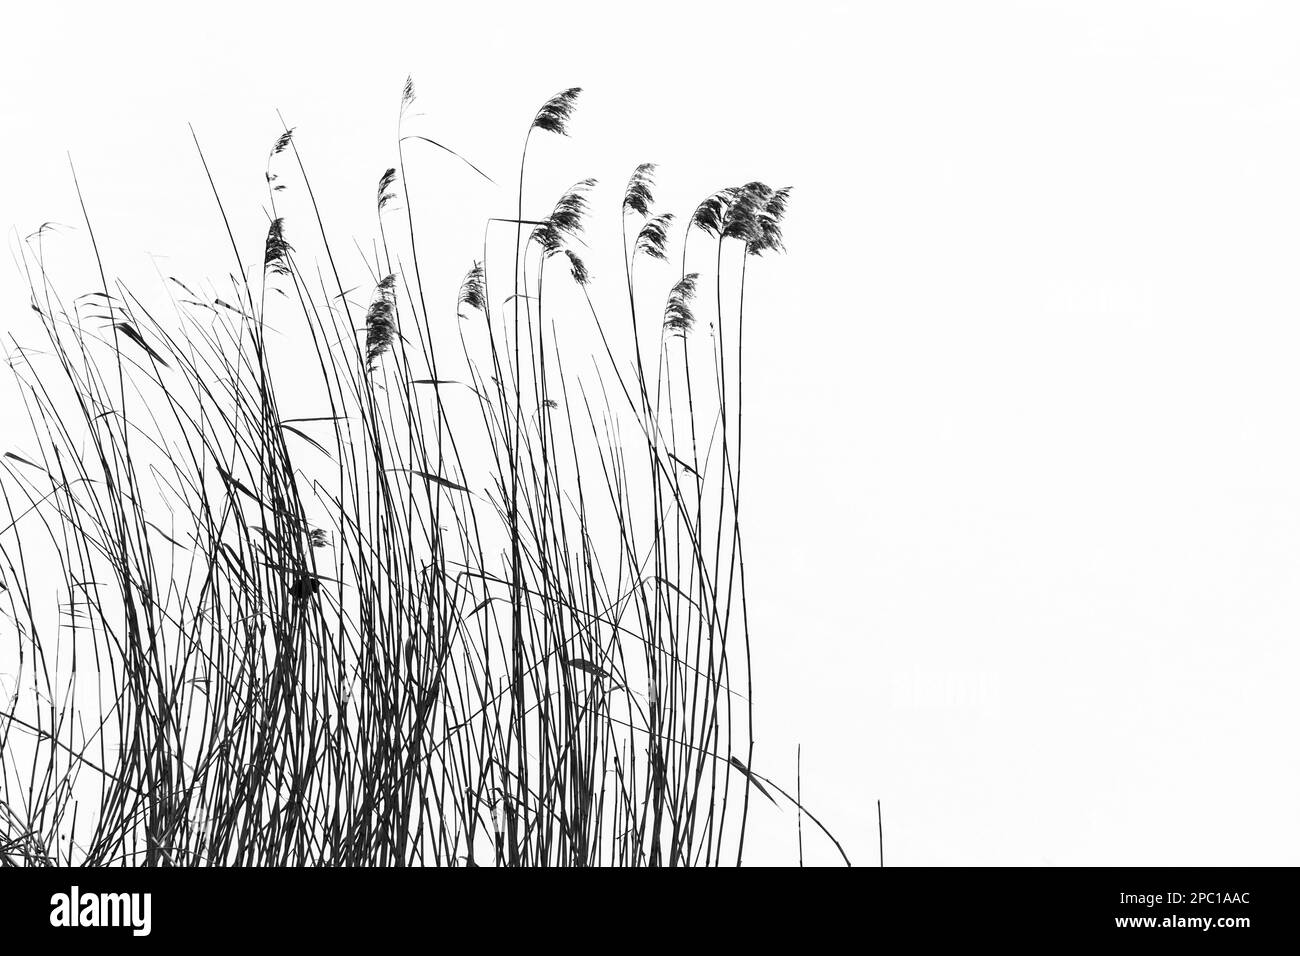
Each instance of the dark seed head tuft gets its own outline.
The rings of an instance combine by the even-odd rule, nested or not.
[[[532,127],[567,136],[567,124],[575,109],[577,97],[581,92],[581,88],[570,88],[554,96],[541,107],[533,120]]]

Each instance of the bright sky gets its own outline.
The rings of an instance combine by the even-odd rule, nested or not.
[[[393,125],[403,78],[414,75],[427,129],[509,183],[523,132],[538,104],[567,85],[586,88],[570,141],[549,143],[536,168],[539,196],[589,174],[618,185],[638,161],[661,163],[665,208],[681,209],[721,185],[757,179],[795,186],[785,257],[761,263],[747,335],[746,492],[761,771],[793,781],[795,744],[803,743],[803,794],[859,864],[876,863],[875,799],[883,800],[888,864],[1283,864],[1300,854],[1300,695],[1300,373],[1300,60],[1294,55],[1300,10],[1286,2],[858,2],[596,3],[208,4],[198,16],[175,4],[25,3],[5,10],[0,58],[0,224],[26,234],[46,220],[80,224],[66,156],[71,153],[110,269],[155,284],[153,261],[170,274],[222,275],[230,258],[187,124],[195,126],[244,244],[256,250],[264,233],[262,168],[283,110],[341,242],[372,235],[374,180],[393,159]],[[468,236],[473,216],[511,212],[511,198],[428,154],[426,203]],[[0,262],[0,333],[35,335],[20,275]],[[759,818],[753,861],[789,862],[795,849],[792,815]],[[459,276],[475,251],[453,234],[440,282]],[[0,409],[0,445],[22,447],[26,426]],[[81,228],[62,237],[69,266],[87,250]]]

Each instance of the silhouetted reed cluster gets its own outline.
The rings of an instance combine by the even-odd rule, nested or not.
[[[263,262],[248,271],[231,234],[233,270],[220,285],[173,280],[168,309],[150,308],[99,265],[100,287],[67,301],[48,271],[45,228],[27,239],[21,258],[45,341],[12,356],[30,433],[7,432],[0,525],[0,692],[0,863],[116,865],[727,865],[741,863],[752,804],[765,800],[809,816],[755,764],[749,630],[740,511],[744,274],[754,256],[779,251],[788,191],[754,183],[715,192],[683,220],[654,210],[654,165],[639,165],[622,195],[625,313],[601,315],[589,293],[586,224],[595,182],[583,178],[551,205],[527,195],[526,156],[542,134],[567,134],[581,91],[570,88],[543,104],[526,132],[515,215],[486,224],[514,235],[513,263],[484,243],[457,290],[425,287],[403,160],[380,176],[376,197],[381,233],[364,279],[348,278],[319,216],[288,223],[275,210],[282,189],[312,186],[290,129],[277,138],[267,162],[268,220]],[[638,279],[643,262],[663,266],[680,241],[680,273],[661,309],[646,316]],[[584,323],[596,351],[571,360],[547,299],[561,285],[566,323]],[[267,335],[296,322],[291,363],[273,361]],[[290,378],[310,391],[310,414],[285,417]],[[420,142],[451,149],[398,128],[398,157]],[[408,81],[401,99],[403,122],[416,93]],[[295,246],[318,245],[309,262]]]

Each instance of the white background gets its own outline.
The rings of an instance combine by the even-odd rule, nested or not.
[[[592,174],[615,184],[644,159],[661,162],[665,196],[690,204],[719,186],[756,179],[795,186],[785,256],[757,269],[747,335],[747,552],[757,673],[759,769],[788,784],[801,741],[806,802],[840,835],[855,863],[876,864],[876,798],[883,800],[887,864],[1295,864],[1300,857],[1300,700],[1300,56],[1300,8],[1281,2],[823,2],[616,3],[8,4],[0,16],[0,223],[25,235],[46,220],[80,223],[65,154],[71,152],[113,271],[150,277],[155,255],[177,276],[226,270],[225,238],[185,124],[195,124],[243,238],[261,242],[264,157],[285,111],[335,228],[370,235],[374,179],[393,160],[392,129],[402,80],[414,74],[427,129],[510,181],[521,135],[538,104],[566,85],[586,88],[570,141],[546,145],[565,182]],[[763,811],[752,838],[754,863],[793,861],[794,817]],[[0,262],[0,333],[36,335],[20,275]],[[429,160],[428,173],[482,213],[511,213],[511,199]],[[21,447],[26,425],[0,408],[0,445]],[[85,255],[84,229],[63,234],[69,259]],[[833,860],[806,832],[810,860]]]

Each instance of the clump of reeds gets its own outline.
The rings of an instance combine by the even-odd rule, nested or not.
[[[534,131],[567,134],[580,91],[570,88],[545,103],[528,126],[518,187],[514,270],[477,258],[458,289],[425,298],[403,161],[381,174],[375,199],[379,216],[405,217],[406,249],[386,233],[363,281],[346,282],[318,214],[294,234],[300,247],[317,227],[322,270],[302,259],[274,208],[286,159],[311,193],[290,129],[275,140],[266,168],[272,215],[261,269],[249,274],[237,257],[228,284],[174,284],[166,318],[100,269],[100,287],[67,302],[47,268],[43,232],[28,239],[22,258],[47,346],[12,358],[32,428],[27,442],[3,458],[6,516],[0,519],[0,632],[14,648],[12,694],[0,701],[0,864],[190,864],[703,865],[741,863],[751,798],[796,802],[756,767],[741,523],[743,275],[751,257],[779,249],[788,190],[753,183],[712,194],[683,222],[681,275],[654,324],[658,354],[642,355],[635,262],[667,260],[678,219],[654,212],[653,165],[638,166],[622,197],[627,315],[601,315],[586,292],[591,277],[579,251],[595,181],[582,179],[538,218],[524,216],[526,154]],[[605,351],[596,376],[575,373],[546,310],[555,282],[574,282]],[[286,374],[267,349],[268,290],[276,291],[277,324],[297,323],[293,374],[308,360],[315,404],[310,415],[288,418],[280,411]],[[607,333],[615,321],[632,326],[633,354],[620,360]],[[348,295],[357,286],[374,289],[363,314],[354,314]],[[699,234],[698,269],[686,271],[690,233]],[[398,157],[407,142],[442,143],[398,129]],[[688,348],[702,314],[713,334]],[[403,119],[416,94],[409,80],[402,93]],[[696,295],[714,287],[712,307]]]

